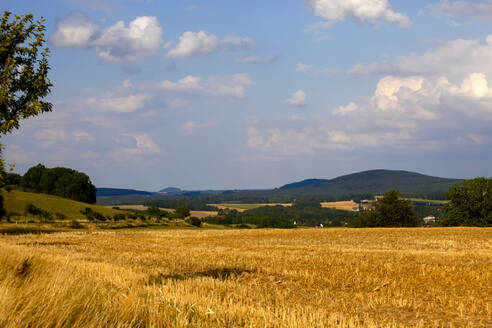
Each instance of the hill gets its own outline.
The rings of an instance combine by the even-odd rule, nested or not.
[[[23,214],[27,204],[32,204],[53,214],[58,213],[66,215],[69,220],[75,219],[77,220],[84,219],[84,216],[79,212],[86,208],[90,208],[94,211],[98,212],[104,215],[108,215],[112,216],[119,213],[127,213],[110,208],[79,202],[64,198],[47,194],[23,192],[21,191],[13,190],[9,192],[2,190],[2,194],[4,198],[4,205],[7,212],[8,213],[16,212],[15,213]]]
[[[413,172],[388,170],[371,170],[338,177],[330,180],[319,180],[313,179],[283,186],[280,190],[287,190],[301,194],[310,194],[314,195],[323,194],[337,195],[360,194],[371,194],[380,195],[392,189],[399,190],[402,194],[409,195],[427,194],[428,195],[443,195],[448,191],[450,187],[462,181],[458,179],[450,179],[431,176]]]
[[[146,191],[143,191],[131,189],[109,188],[97,188],[97,197],[121,196],[134,195],[153,195],[154,193]]]
[[[281,187],[279,188],[282,189],[289,189],[293,188],[304,187],[308,186],[317,185],[324,182],[329,181],[325,179],[307,179],[302,181],[288,184]]]

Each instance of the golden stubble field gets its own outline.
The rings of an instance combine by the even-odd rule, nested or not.
[[[492,230],[467,228],[447,229],[421,229],[378,229],[232,230],[140,231],[60,233],[45,235],[0,236],[0,327],[327,327],[492,327]]]

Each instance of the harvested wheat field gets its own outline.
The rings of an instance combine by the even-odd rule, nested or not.
[[[391,229],[355,230],[341,229],[269,230],[199,230],[147,232],[70,232],[40,235],[0,236],[0,327],[327,327],[492,327],[492,229],[459,228],[455,229]]]
[[[338,202],[322,202],[321,205],[324,208],[331,208],[343,210],[352,211],[359,211],[359,204],[358,204],[353,201],[340,201]]]

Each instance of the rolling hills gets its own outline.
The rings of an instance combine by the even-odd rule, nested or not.
[[[461,182],[463,180],[435,177],[413,172],[390,170],[371,170],[338,177],[330,180],[312,179],[282,186],[278,189],[282,192],[288,191],[303,194],[329,194],[333,195],[354,194],[383,194],[392,189],[398,190],[403,194],[444,194],[452,186]]]
[[[4,198],[4,204],[5,208],[8,213],[16,213],[23,214],[27,204],[32,204],[53,214],[58,213],[65,215],[68,220],[77,219],[75,220],[84,219],[84,217],[79,211],[89,208],[106,216],[112,216],[119,213],[125,213],[125,212],[97,205],[93,205],[51,195],[36,193],[24,192],[16,190],[11,190],[9,193],[2,189],[2,195]]]

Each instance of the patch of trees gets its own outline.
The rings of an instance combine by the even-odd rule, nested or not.
[[[390,190],[382,197],[377,199],[374,205],[374,209],[360,213],[354,220],[350,222],[350,226],[355,227],[417,227],[422,225],[422,220],[415,215],[410,201],[401,198],[401,193],[395,190]]]
[[[195,197],[185,196],[168,196],[164,197],[149,198],[143,201],[143,205],[151,207],[156,207],[176,209],[180,206],[186,206],[189,210],[208,211],[215,210],[215,207],[209,206],[203,198],[199,196]]]
[[[276,217],[262,216],[257,216],[249,214],[246,214],[246,212],[241,213],[235,210],[226,210],[221,212],[215,217],[209,217],[202,219],[206,222],[211,224],[228,225],[238,225],[243,228],[249,224],[254,225],[258,228],[282,228],[286,229],[295,227],[294,220],[280,218]]]
[[[276,206],[266,206],[248,210],[242,213],[246,215],[279,218],[293,221],[297,221],[297,225],[301,225],[314,227],[322,224],[325,226],[341,226],[345,223],[355,218],[356,214],[355,212],[340,210],[329,208],[322,208],[319,203],[312,203],[305,201],[295,201],[292,207]]]
[[[47,168],[39,163],[38,165],[29,169],[22,178],[20,184],[23,189],[33,191],[38,193],[42,193],[54,195],[86,203],[93,204],[96,202],[96,188],[91,182],[89,177],[85,174],[68,168],[59,167],[53,168]]]
[[[450,189],[447,195],[449,202],[444,206],[445,213],[443,217],[439,219],[438,224],[445,226],[482,226],[480,227],[492,226],[492,178],[480,178],[463,181],[461,185],[456,185]]]

